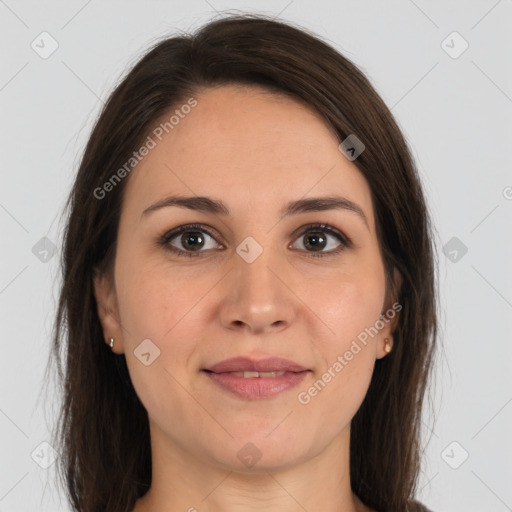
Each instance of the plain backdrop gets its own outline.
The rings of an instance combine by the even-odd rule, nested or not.
[[[66,511],[70,510],[55,484],[53,448],[47,444],[54,419],[44,409],[56,409],[59,397],[50,393],[48,406],[40,396],[57,296],[62,225],[58,220],[92,125],[102,105],[116,83],[151,44],[180,30],[192,30],[226,11],[272,13],[314,31],[362,69],[393,112],[410,145],[422,177],[439,240],[442,353],[437,360],[432,408],[426,410],[424,435],[430,440],[424,456],[419,498],[436,512],[464,511],[471,512],[512,510],[512,336],[512,241],[512,176],[510,163],[512,104],[511,38],[512,0],[447,1],[399,0],[380,2],[339,0],[189,1],[30,1],[0,0],[0,40],[1,176],[0,199],[1,258],[0,275],[0,512]]]

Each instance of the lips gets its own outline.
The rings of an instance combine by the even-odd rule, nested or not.
[[[293,361],[277,357],[273,357],[259,360],[255,360],[247,357],[238,357],[222,361],[205,369],[205,371],[216,373],[249,372],[267,373],[268,372],[293,372],[297,373],[307,371],[307,368]]]
[[[257,361],[249,358],[240,357],[223,361],[203,370],[202,373],[207,377],[209,382],[214,383],[218,389],[244,400],[258,400],[271,398],[295,387],[307,376],[310,370],[290,360],[279,358],[269,358]]]

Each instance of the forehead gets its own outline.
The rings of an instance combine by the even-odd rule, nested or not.
[[[193,108],[183,110],[167,134],[164,130],[161,141],[154,137],[156,145],[131,173],[125,193],[123,208],[141,211],[151,203],[171,194],[210,196],[220,198],[235,212],[241,214],[249,208],[254,213],[259,204],[267,212],[273,209],[277,212],[284,203],[304,197],[339,194],[359,203],[371,221],[372,210],[370,189],[363,175],[338,149],[339,141],[332,128],[310,106],[284,95],[272,93],[259,87],[228,85],[202,91],[194,96],[197,103]],[[177,104],[161,119],[167,121],[181,107]]]

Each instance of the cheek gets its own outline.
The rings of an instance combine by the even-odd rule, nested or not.
[[[384,300],[385,290],[384,274],[376,268],[369,272],[355,273],[330,282],[328,287],[315,295],[315,310],[328,328],[329,335],[325,337],[332,349],[346,350],[352,340],[367,329],[374,325],[380,316]]]
[[[119,268],[117,284],[120,315],[123,321],[123,326],[132,338],[136,337],[151,338],[164,342],[174,331],[179,331],[181,320],[189,316],[192,307],[208,290],[211,286],[207,279],[197,277],[197,273],[184,272],[177,269],[171,268],[160,260],[136,258],[132,254],[131,258],[119,259],[123,262]]]
[[[200,279],[191,286],[191,279],[183,274],[164,268],[159,262],[137,260],[132,253],[131,258],[120,259],[123,263],[119,266],[118,281],[118,295],[119,311],[123,329],[123,336],[126,360],[132,382],[138,396],[151,416],[164,425],[168,409],[184,416],[186,410],[187,396],[180,384],[187,380],[188,361],[193,354],[202,329],[196,316],[201,309],[192,307],[212,285]],[[149,338],[152,344],[145,342],[151,363],[147,366],[139,359],[141,343]],[[166,393],[166,398],[162,401],[162,393]]]
[[[137,258],[132,254],[119,266],[118,283],[119,291],[118,295],[119,311],[122,324],[126,358],[135,388],[144,404],[144,397],[150,403],[158,388],[179,391],[178,382],[183,382],[188,378],[189,362],[196,352],[204,333],[204,312],[202,299],[208,294],[215,282],[206,272],[199,276],[197,270],[181,271],[170,267],[168,263],[149,258]],[[141,347],[147,347],[157,355],[149,367],[144,366],[138,358],[142,351]],[[152,342],[141,345],[147,338]]]
[[[373,265],[361,266],[361,270],[348,273],[331,283],[325,293],[317,296],[318,305],[323,313],[322,319],[330,329],[329,334],[318,339],[315,343],[315,347],[321,354],[323,365],[317,377],[319,381],[317,386],[318,394],[317,406],[327,414],[331,414],[336,426],[348,423],[357,411],[365,397],[370,383],[375,363],[375,341],[377,337],[368,335],[369,330],[380,317],[385,293],[385,280],[383,268],[376,261]]]
[[[353,280],[343,280],[331,286],[328,292],[317,298],[317,307],[324,304],[319,310],[323,322],[329,329],[321,329],[327,335],[321,335],[319,331],[309,340],[321,362],[318,366],[314,380],[307,389],[302,388],[301,403],[310,402],[311,411],[315,410],[323,417],[331,418],[323,427],[328,437],[336,435],[340,428],[349,424],[364,400],[370,384],[375,364],[375,342],[377,337],[369,336],[365,330],[373,326],[380,316],[384,294],[384,283],[377,277]]]

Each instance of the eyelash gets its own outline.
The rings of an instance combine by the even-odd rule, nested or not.
[[[181,250],[168,243],[182,233],[190,231],[198,231],[203,232],[215,240],[215,237],[205,225],[199,224],[188,224],[180,226],[166,233],[158,239],[158,245],[166,248],[166,249],[179,256],[190,257],[198,257],[205,250],[194,252]],[[335,256],[347,248],[353,247],[352,241],[346,236],[330,225],[328,224],[315,223],[307,226],[305,230],[301,232],[301,234],[297,236],[296,240],[303,236],[310,231],[319,231],[334,236],[342,244],[337,248],[327,252],[314,253],[310,251],[302,251],[308,253],[308,257],[322,258]]]

